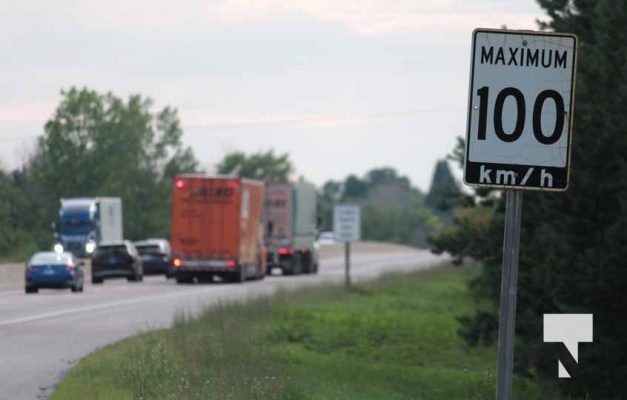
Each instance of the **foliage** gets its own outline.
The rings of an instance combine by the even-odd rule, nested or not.
[[[288,154],[275,155],[273,150],[269,150],[265,152],[260,152],[248,155],[242,152],[234,152],[226,155],[217,165],[217,171],[219,174],[240,176],[245,178],[278,182],[287,182],[293,171],[293,167]]]
[[[463,196],[457,182],[453,176],[446,160],[439,160],[436,164],[430,189],[425,199],[425,203],[435,211],[442,215],[450,215],[459,204],[462,197]]]
[[[439,222],[436,216],[427,207],[418,207],[406,209],[391,209],[375,203],[367,202],[362,207],[362,235],[366,240],[370,240],[406,244],[412,244],[417,246],[424,245],[429,232],[432,232],[438,226]]]
[[[362,204],[362,240],[379,240],[424,247],[427,243],[427,236],[436,230],[440,226],[440,221],[432,211],[424,205],[423,194],[417,189],[412,187],[408,178],[399,175],[395,169],[387,167],[373,169],[367,172],[363,179],[351,174],[342,182],[330,181],[326,182],[322,189],[320,207],[320,213],[322,222],[321,230],[332,230],[332,216],[334,204],[343,202]]]
[[[333,208],[335,204],[340,202],[342,197],[342,183],[337,181],[330,180],[323,185],[320,196],[319,207],[318,214],[321,220],[320,231],[328,231],[332,230],[333,218]]]
[[[627,48],[623,45],[627,40],[627,2],[611,0],[581,1],[539,0],[540,5],[548,12],[550,20],[541,24],[544,28],[576,33],[580,40],[571,164],[571,179],[569,191],[562,193],[525,192],[523,205],[516,338],[516,370],[522,374],[536,377],[560,387],[565,394],[595,399],[621,399],[627,392],[627,368],[620,349],[627,348],[627,320],[621,317],[627,305],[624,294],[627,272],[624,267],[627,251],[627,123],[623,112],[627,105]],[[441,248],[459,256],[470,256],[480,261],[484,272],[474,283],[477,295],[492,301],[492,314],[496,314],[499,290],[504,201],[489,191],[476,192],[469,204],[474,207],[466,214],[483,213],[485,207],[492,208],[492,215],[486,229],[478,230],[476,225],[463,220],[456,221],[456,232],[449,232],[435,239]],[[592,313],[594,317],[594,343],[579,345],[579,362],[566,364],[570,359],[559,344],[543,343],[542,316],[546,313]],[[464,333],[469,337],[486,331],[486,326],[492,319],[480,316],[481,310],[475,316],[467,318]],[[573,379],[557,379],[556,359],[563,361]],[[456,159],[464,154],[456,151]]]
[[[455,316],[472,310],[473,302],[465,286],[468,276],[466,272],[445,267],[411,274],[388,275],[375,282],[355,286],[350,291],[336,285],[309,289],[295,293],[279,293],[274,299],[258,298],[243,304],[229,304],[206,310],[196,321],[180,315],[171,329],[143,334],[91,354],[70,371],[57,387],[52,399],[80,399],[84,398],[115,399],[147,398],[164,399],[391,399],[446,399],[481,400],[494,398],[494,376],[495,346],[468,347],[455,333],[459,325]],[[519,400],[556,400],[562,397],[546,391],[526,379],[514,379]]]
[[[197,163],[190,149],[181,144],[182,131],[176,110],[169,107],[155,113],[151,111],[152,101],[139,95],[132,95],[125,101],[110,93],[102,94],[86,88],[62,91],[62,99],[53,116],[45,125],[44,135],[39,138],[37,148],[29,163],[28,169],[42,209],[41,229],[49,232],[59,206],[58,199],[64,197],[114,196],[123,199],[124,227],[125,238],[134,239],[169,235],[169,203],[172,177],[179,172],[194,172],[197,168]]]

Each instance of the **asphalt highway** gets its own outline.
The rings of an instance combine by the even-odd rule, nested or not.
[[[23,289],[0,289],[0,400],[45,399],[52,393],[54,386],[76,362],[94,350],[145,330],[169,326],[176,312],[197,313],[205,307],[220,302],[238,300],[261,295],[269,295],[279,289],[295,290],[304,285],[325,284],[344,281],[344,260],[339,245],[332,251],[326,251],[321,261],[319,274],[284,277],[279,275],[268,277],[260,281],[250,281],[243,284],[229,284],[217,282],[209,284],[179,285],[161,276],[145,277],[143,282],[130,283],[125,280],[111,280],[96,286],[86,283],[84,293],[72,293],[68,290],[42,290],[37,294],[25,295]],[[444,259],[428,252],[406,248],[357,245],[351,257],[351,276],[353,281],[372,279],[387,271],[404,271],[429,268],[441,263]]]

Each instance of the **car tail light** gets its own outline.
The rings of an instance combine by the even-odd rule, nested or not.
[[[66,270],[71,272],[72,271],[75,269],[75,265],[71,264],[66,264]]]
[[[227,260],[226,263],[226,267],[232,268],[236,266],[238,264],[233,260]]]
[[[172,262],[174,267],[181,267],[183,264],[183,260],[180,258],[174,258]]]
[[[27,272],[33,271],[32,270],[32,265],[30,263],[26,263],[28,264],[25,264],[25,268]]]
[[[279,254],[282,255],[289,255],[294,254],[294,250],[289,248],[279,248],[278,251]]]

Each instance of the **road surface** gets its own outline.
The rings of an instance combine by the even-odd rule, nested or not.
[[[77,361],[98,348],[135,334],[139,331],[169,326],[176,311],[196,313],[206,306],[220,302],[273,293],[280,288],[295,289],[300,286],[344,281],[344,262],[341,246],[335,245],[323,249],[319,275],[281,276],[268,277],[264,280],[235,284],[215,283],[211,284],[179,285],[161,276],[145,277],[144,282],[130,283],[123,280],[111,280],[96,286],[86,284],[85,293],[72,293],[68,290],[40,290],[39,294],[27,295],[23,292],[23,281],[4,286],[21,288],[0,290],[0,400],[45,399],[52,393],[54,386]],[[351,259],[352,281],[371,279],[384,272],[423,269],[442,263],[443,259],[428,252],[401,247],[367,244],[355,244]]]

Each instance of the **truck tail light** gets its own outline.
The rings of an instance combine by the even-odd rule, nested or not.
[[[290,255],[294,254],[294,250],[289,248],[279,248],[278,251],[279,254],[282,255]]]
[[[183,264],[183,260],[180,258],[174,258],[172,262],[174,267],[181,267]]]
[[[184,186],[185,188],[186,182],[182,179],[177,179],[175,183],[175,184],[178,189],[182,189]]]
[[[232,260],[227,260],[226,263],[226,267],[232,268],[236,266],[237,265],[236,261]]]

